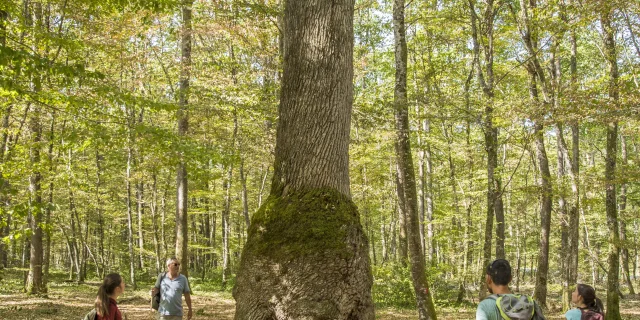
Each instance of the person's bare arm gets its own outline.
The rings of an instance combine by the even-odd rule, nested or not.
[[[190,293],[185,293],[184,295],[185,299],[188,309],[188,313],[187,318],[188,320],[192,318],[192,305],[191,300]]]

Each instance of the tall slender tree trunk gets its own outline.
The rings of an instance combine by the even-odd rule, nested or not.
[[[432,154],[430,144],[427,144],[425,149],[426,165],[426,183],[427,181],[426,189],[426,210],[427,232],[427,256],[430,263],[435,265],[435,245],[434,222],[434,214],[435,208],[434,199],[433,176],[433,169]],[[422,120],[422,129],[428,136],[430,132],[430,122],[427,120]]]
[[[46,292],[48,283],[51,258],[51,211],[53,204],[53,196],[54,184],[53,179],[55,167],[53,160],[54,138],[55,116],[54,112],[51,117],[51,122],[49,136],[48,158],[49,164],[49,185],[48,200],[45,209],[45,222],[46,228],[45,232],[46,236],[43,263],[43,292]]]
[[[360,218],[350,194],[348,155],[350,123],[353,98],[353,24],[354,0],[321,1],[301,0],[285,2],[283,35],[284,61],[273,179],[269,198],[252,217],[248,240],[245,245],[234,291],[236,302],[235,319],[251,320],[264,319],[334,319],[339,320],[374,319],[374,308],[371,296],[372,276],[370,270],[368,243],[360,222]]]
[[[144,260],[144,235],[143,231],[144,201],[144,182],[138,181],[136,184],[136,199],[138,236],[138,269],[143,270],[145,265]],[[139,149],[140,156],[137,164],[142,164],[142,155]]]
[[[617,320],[621,319],[619,307],[619,291],[618,287],[619,279],[619,262],[620,246],[616,192],[616,168],[618,125],[616,120],[607,123],[607,138],[605,176],[606,186],[606,208],[607,224],[609,231],[609,248],[607,286],[607,294],[606,313],[605,320]],[[612,25],[613,13],[613,9],[609,7],[612,3],[606,3],[601,14],[601,23],[603,30],[603,37],[605,56],[609,66],[609,103],[612,108],[619,108],[618,70],[615,37],[615,31]]]
[[[12,109],[12,105],[8,105],[2,112],[2,122],[0,125],[0,163],[4,163],[5,159],[5,151],[8,145],[9,131],[9,121]],[[6,191],[8,188],[8,182],[5,182],[2,171],[0,171],[0,238],[3,238],[5,234],[9,233],[4,231],[9,229],[9,215],[6,215],[4,208],[6,202],[5,195]],[[8,13],[5,11],[0,9],[0,46],[4,48],[6,45],[6,23],[8,19]],[[0,241],[0,270],[4,269],[7,265],[7,247],[4,241]]]
[[[620,187],[620,197],[618,206],[619,208],[619,215],[620,241],[622,244],[621,254],[623,273],[630,294],[635,296],[635,293],[631,279],[629,265],[629,252],[627,242],[627,232],[626,223],[627,219],[626,215],[627,199],[627,184],[623,182]],[[623,171],[628,164],[627,149],[626,139],[624,135],[620,135],[620,143],[623,169]]]
[[[133,222],[133,212],[131,197],[131,170],[133,158],[133,152],[131,132],[129,134],[129,142],[127,159],[126,176],[126,182],[127,196],[126,200],[127,206],[127,236],[129,259],[129,268],[130,284],[133,288],[135,290],[137,286],[135,279],[135,257],[134,253]],[[130,127],[129,130],[133,130]]]
[[[579,170],[580,166],[579,125],[578,121],[571,122],[572,142],[572,150],[570,176],[571,182],[572,200],[569,211],[569,254],[570,258],[569,262],[568,271],[569,285],[572,286],[577,283],[579,244],[579,224],[580,196],[580,179]],[[571,55],[570,61],[571,83],[571,93],[575,96],[577,88],[577,42],[575,28],[570,33]]]
[[[396,190],[398,201],[397,211],[398,231],[398,249],[399,253],[398,258],[400,261],[401,265],[406,266],[408,261],[408,253],[407,230],[406,203],[404,186],[401,181],[400,172],[400,164],[396,162],[396,171],[395,176]],[[395,145],[397,153],[399,147],[397,143]]]
[[[417,208],[417,199],[415,175],[411,153],[407,93],[407,49],[405,25],[405,0],[394,0],[393,17],[395,52],[395,62],[396,70],[395,77],[394,100],[395,117],[397,137],[396,144],[396,151],[398,167],[398,180],[404,194],[405,206],[408,254],[409,254],[412,279],[419,319],[424,320],[437,318],[426,276],[426,263],[421,248],[419,233],[419,220]]]
[[[42,136],[42,130],[39,107],[35,106],[30,115],[29,126],[31,137],[30,157],[32,169],[29,181],[29,210],[32,234],[30,244],[30,255],[29,272],[26,284],[26,291],[30,294],[38,294],[44,292],[42,267],[43,265],[43,209],[41,185],[40,158],[40,152]],[[42,30],[42,3],[34,3],[34,14],[36,18],[37,30]],[[41,80],[40,75],[35,75],[32,80],[33,90],[38,93],[41,89]],[[35,39],[39,35],[34,35]]]
[[[496,214],[496,258],[504,258],[504,218],[502,209],[496,210],[496,204],[501,205],[502,201],[497,202],[498,197],[501,197],[500,180],[496,179],[498,138],[498,132],[493,123],[494,99],[494,72],[493,67],[494,57],[494,21],[497,12],[494,8],[494,0],[488,0],[483,15],[481,34],[487,40],[482,42],[484,55],[483,64],[480,63],[480,43],[478,35],[478,18],[475,7],[476,0],[468,0],[469,2],[474,59],[478,65],[477,72],[478,81],[483,93],[485,106],[483,127],[487,157],[487,204],[483,251],[483,266],[488,265],[492,256],[491,252],[493,237],[493,228],[494,214]],[[479,297],[483,299],[486,294],[486,285],[484,279],[485,275],[484,268],[481,269]]]
[[[155,260],[156,272],[160,272],[163,267],[161,260],[162,259],[160,246],[158,224],[158,215],[157,182],[157,174],[155,171],[152,176],[152,198],[150,208],[152,221],[153,239],[155,256]]]
[[[549,260],[549,242],[553,192],[551,184],[549,165],[544,142],[544,116],[541,111],[534,114],[534,129],[536,152],[536,157],[538,161],[540,175],[539,179],[541,195],[540,219],[540,247],[538,257],[538,263],[536,275],[536,286],[534,292],[534,297],[542,307],[546,307]],[[556,105],[555,98],[556,93],[549,81],[560,77],[555,75],[547,77],[545,70],[539,60],[540,48],[538,41],[538,30],[531,22],[537,11],[537,4],[535,0],[520,0],[520,23],[519,27],[522,39],[530,57],[526,67],[530,77],[530,94],[535,104],[539,106],[539,110],[545,110]],[[554,39],[553,47],[557,48],[559,39]],[[542,99],[539,95],[537,83],[540,84]],[[553,64],[552,69],[558,67]]]
[[[102,169],[101,164],[102,157],[100,154],[98,149],[96,147],[96,201],[96,211],[98,219],[97,230],[99,239],[98,240],[100,260],[101,260],[100,269],[100,273],[99,275],[101,279],[105,276],[106,264],[105,250],[104,241],[105,236],[104,227],[105,222],[103,214],[102,204],[100,191],[101,181],[101,173]]]
[[[425,168],[426,166],[424,146],[425,143],[423,139],[419,133],[417,142],[419,151],[418,152],[418,182],[419,180],[418,189],[418,209],[420,221],[420,236],[421,248],[423,256],[426,256],[427,249],[426,246],[426,232],[425,228],[426,214],[426,177]]]
[[[546,152],[544,140],[544,127],[541,116],[537,116],[534,127],[534,136],[539,175],[539,183],[541,195],[540,214],[540,226],[539,249],[534,298],[542,306],[546,306],[549,259],[549,243],[552,205],[552,198],[551,175],[549,168],[548,158]],[[530,72],[530,94],[534,102],[540,104],[536,82],[538,75],[533,68],[529,68]]]
[[[224,203],[224,207],[222,215],[222,232],[223,252],[222,261],[223,259],[222,285],[225,289],[230,273],[230,246],[229,242],[231,235],[230,221],[231,199],[231,187],[233,176],[233,161],[232,159],[227,168],[226,177],[223,183],[223,189],[225,193]],[[231,150],[235,153],[235,148],[238,130],[237,112],[234,108],[233,114],[234,124],[231,145]]]
[[[240,176],[242,187],[242,196],[243,214],[245,221],[247,231],[248,230],[250,226],[249,210],[248,201],[248,194],[247,187],[246,183],[247,177],[245,173],[244,159],[241,159],[240,168]]]
[[[188,131],[188,114],[189,92],[191,68],[192,22],[192,8],[193,0],[183,0],[182,5],[181,53],[180,72],[179,107],[177,112],[178,126],[178,134],[181,138],[186,136]],[[177,190],[176,213],[176,240],[175,245],[176,251],[176,256],[182,263],[181,273],[188,277],[189,264],[188,243],[188,192],[187,165],[183,154],[181,154],[177,170]]]

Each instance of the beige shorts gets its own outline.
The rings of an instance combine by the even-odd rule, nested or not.
[[[166,315],[162,315],[158,314],[157,316],[157,320],[182,320],[183,318],[183,316],[178,316]]]

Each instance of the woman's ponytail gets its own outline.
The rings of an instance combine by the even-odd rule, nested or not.
[[[601,300],[596,297],[594,288],[588,285],[584,284],[578,284],[577,287],[578,293],[582,298],[584,303],[589,310],[602,314],[604,314],[604,307]]]
[[[117,273],[113,273],[106,276],[98,290],[97,299],[96,297],[95,306],[96,311],[101,317],[105,317],[109,316],[110,295],[114,293],[115,289],[121,285],[122,281],[122,277]]]
[[[594,306],[591,308],[590,309],[594,311],[599,313],[604,314],[604,307],[602,302],[600,298],[595,297],[592,305]]]

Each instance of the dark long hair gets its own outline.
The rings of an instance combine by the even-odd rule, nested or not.
[[[604,309],[602,301],[596,297],[594,288],[588,285],[584,284],[577,284],[578,293],[583,299],[584,304],[586,305],[589,310],[599,313],[604,314]]]
[[[104,278],[103,282],[99,288],[97,296],[95,303],[95,308],[97,312],[101,317],[105,317],[109,316],[109,305],[110,303],[109,296],[113,294],[115,289],[121,285],[122,281],[122,277],[117,273],[113,273],[108,275]]]

